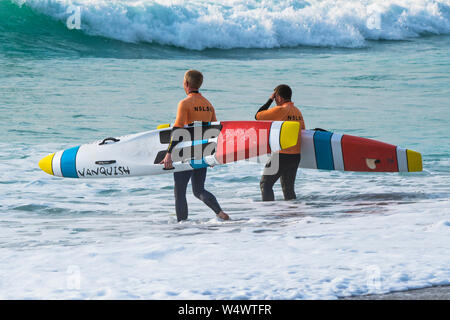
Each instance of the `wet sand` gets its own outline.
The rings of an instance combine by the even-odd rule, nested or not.
[[[341,299],[345,300],[450,300],[450,285],[446,285],[444,286],[436,286],[425,288],[394,292],[383,294],[378,294],[355,296],[343,298]]]

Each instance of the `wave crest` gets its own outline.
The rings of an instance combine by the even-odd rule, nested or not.
[[[296,1],[292,0],[223,0],[219,1],[183,0],[152,0],[146,1],[126,0],[11,0],[19,6],[27,6],[35,11],[63,22],[76,24],[79,18],[79,27],[85,34],[101,36],[130,43],[146,42],[198,50],[209,48],[229,49],[234,48],[268,48],[308,46],[363,47],[366,40],[401,40],[431,34],[450,34],[450,4],[448,0],[369,0],[357,2],[349,0]]]

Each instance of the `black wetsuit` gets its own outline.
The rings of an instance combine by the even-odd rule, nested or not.
[[[259,112],[267,110],[273,102],[274,100],[270,98],[269,98],[267,102],[262,106],[260,108],[256,113],[255,116],[255,118],[257,121],[256,117]]]
[[[263,201],[274,201],[274,197],[273,186],[279,178],[281,184],[285,200],[289,200],[296,199],[295,188],[295,182],[297,170],[300,162],[301,157],[300,154],[290,154],[274,153],[271,158],[267,163],[260,181],[261,192]],[[278,169],[274,175],[269,168],[273,165],[277,166],[276,161],[279,161],[278,165]]]
[[[186,197],[187,184],[191,179],[193,193],[195,197],[201,200],[217,214],[222,210],[215,196],[206,190],[205,191],[204,185],[206,178],[207,168],[202,168],[193,170],[178,172],[174,172],[174,189],[176,210],[177,220],[179,221],[188,219],[188,207]]]

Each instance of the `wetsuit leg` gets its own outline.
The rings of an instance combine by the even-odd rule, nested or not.
[[[197,169],[193,171],[192,178],[191,183],[192,181],[192,188],[194,196],[202,201],[217,214],[221,212],[222,210],[215,196],[206,190],[205,191],[204,185],[206,178],[207,168],[203,168],[201,169]]]
[[[281,157],[280,163],[282,163],[283,168],[280,180],[285,200],[289,200],[296,199],[295,188],[295,182],[298,166],[300,162],[300,154],[282,154]]]
[[[266,164],[263,174],[260,181],[260,186],[262,197],[262,201],[274,201],[274,196],[273,187],[276,181],[280,178],[281,172],[281,167],[280,158],[278,158],[279,154],[274,154],[271,158]],[[276,161],[278,161],[278,167],[276,167]]]
[[[174,173],[174,187],[175,203],[177,219],[179,221],[187,219],[188,215],[188,207],[186,197],[186,193],[187,185],[193,173],[192,169],[191,171],[187,171],[177,172]]]

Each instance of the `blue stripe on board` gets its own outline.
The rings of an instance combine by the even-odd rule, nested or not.
[[[80,146],[76,146],[78,147],[71,148],[64,151],[61,157],[60,163],[61,167],[61,170],[63,177],[74,178],[78,178],[78,175],[76,171],[76,157],[78,150]]]
[[[194,146],[202,144],[208,143],[208,140],[194,140],[196,141],[192,141],[192,146]]]
[[[198,169],[208,167],[208,164],[203,160],[205,159],[200,159],[202,160],[192,160],[191,159],[190,164],[193,169]]]
[[[334,170],[334,166],[331,143],[332,132],[316,131],[314,135],[314,141],[315,151],[316,157],[317,169]]]

